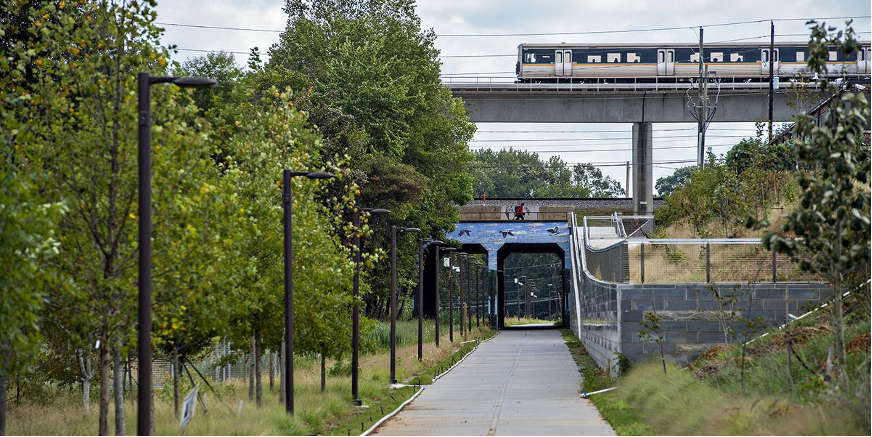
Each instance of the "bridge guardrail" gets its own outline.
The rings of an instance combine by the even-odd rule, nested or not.
[[[502,211],[461,211],[461,221],[466,222],[494,222],[517,221],[558,221],[562,222],[566,220],[566,211],[530,211],[526,209],[522,218],[516,218],[513,207],[508,207]]]
[[[539,91],[543,92],[610,91],[667,91],[684,92],[690,89],[698,89],[698,83],[689,81],[678,82],[675,77],[652,76],[628,78],[571,78],[568,83],[520,83],[513,77],[452,76],[442,78],[443,85],[453,90],[460,91],[493,92],[530,92]],[[721,91],[768,91],[769,85],[767,76],[752,77],[761,81],[748,81],[749,77],[728,76],[730,77],[718,77]],[[820,82],[801,83],[802,88],[812,90],[820,89]],[[778,85],[779,89],[797,86],[794,82],[782,81]],[[622,82],[616,84],[617,79]]]

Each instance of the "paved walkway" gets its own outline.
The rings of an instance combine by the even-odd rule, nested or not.
[[[400,413],[376,430],[377,435],[615,435],[614,431],[601,417],[592,403],[579,397],[580,374],[558,330],[504,330],[492,339],[481,344],[479,348],[445,376],[432,385],[425,388],[421,395],[408,405]]]

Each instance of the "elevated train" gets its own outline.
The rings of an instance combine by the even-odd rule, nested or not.
[[[525,83],[567,82],[582,83],[602,79],[611,79],[615,82],[676,81],[688,81],[699,76],[699,46],[691,44],[532,44],[527,43],[518,45],[518,58],[516,69],[518,82]],[[775,75],[786,79],[807,72],[808,46],[803,42],[777,43],[772,54],[768,44],[750,43],[725,43],[704,45],[704,60],[708,66],[709,74],[724,81],[768,81],[770,65],[772,61]],[[861,51],[849,54],[834,49],[830,50],[827,62],[827,77],[866,76],[870,75],[870,42],[861,42]]]

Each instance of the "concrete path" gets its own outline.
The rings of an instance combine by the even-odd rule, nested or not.
[[[614,435],[614,431],[601,417],[592,403],[579,397],[580,377],[577,368],[558,330],[504,330],[492,339],[483,343],[459,365],[424,391],[397,415],[376,430],[375,435]]]

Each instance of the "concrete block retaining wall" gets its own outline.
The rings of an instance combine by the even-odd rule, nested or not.
[[[780,283],[654,284],[621,284],[599,281],[582,274],[578,306],[581,315],[578,321],[575,301],[570,300],[571,325],[589,353],[601,368],[615,374],[619,353],[633,363],[660,356],[657,343],[643,339],[640,333],[647,329],[640,324],[646,313],[656,310],[664,339],[664,350],[670,361],[685,365],[716,344],[724,344],[724,324],[736,333],[725,338],[729,343],[741,340],[744,325],[738,319],[762,318],[763,327],[758,332],[781,325],[785,322],[785,306],[792,315],[801,315],[810,306],[832,299],[832,287],[825,283]],[[721,302],[734,295],[736,301],[719,310],[715,292],[722,296]],[[731,320],[729,313],[736,314]]]
[[[763,327],[757,330],[761,331],[784,324],[787,310],[794,315],[803,314],[810,303],[817,304],[832,298],[832,287],[825,283],[719,283],[713,284],[640,285],[616,284],[620,291],[621,307],[620,321],[621,333],[621,353],[632,362],[638,362],[660,353],[656,343],[643,340],[639,333],[646,328],[640,324],[646,313],[655,310],[661,322],[661,333],[664,337],[664,349],[671,359],[681,364],[687,364],[703,352],[715,345],[724,343],[724,324],[736,333],[725,338],[730,342],[741,341],[744,325],[739,319],[762,319]],[[735,296],[734,302],[719,310],[715,293],[720,293],[722,301]]]

